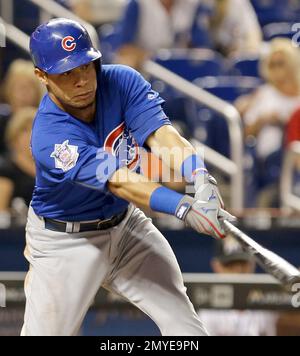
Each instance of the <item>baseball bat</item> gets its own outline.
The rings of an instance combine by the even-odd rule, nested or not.
[[[262,269],[274,277],[290,292],[292,291],[292,286],[297,283],[300,283],[300,272],[298,269],[276,254],[263,247],[247,235],[232,224],[228,220],[223,221],[225,231],[230,234],[239,242],[246,252],[253,256]]]

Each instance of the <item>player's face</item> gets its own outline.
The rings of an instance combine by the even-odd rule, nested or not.
[[[96,68],[94,62],[81,66],[63,74],[51,75],[45,75],[44,80],[49,92],[56,97],[63,106],[67,106],[76,109],[84,109],[94,104],[97,86]]]

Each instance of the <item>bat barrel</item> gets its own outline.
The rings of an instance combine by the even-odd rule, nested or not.
[[[298,269],[279,256],[263,247],[256,242],[247,235],[232,224],[225,220],[223,223],[225,231],[233,236],[249,254],[253,256],[259,265],[267,272],[274,277],[290,292],[292,291],[292,288],[295,284],[300,283],[300,273]]]

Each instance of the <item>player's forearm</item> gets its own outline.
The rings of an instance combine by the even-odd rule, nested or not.
[[[145,177],[132,172],[126,168],[121,168],[113,175],[109,181],[109,190],[117,196],[142,208],[149,208],[154,211],[176,216],[177,216],[177,211],[180,210],[180,205],[185,196],[172,190],[150,181]]]
[[[164,126],[158,130],[148,139],[147,143],[154,153],[162,159],[162,161],[175,171],[180,171],[181,166],[184,160],[196,152],[192,145],[184,138],[171,126]]]
[[[205,168],[204,164],[203,159],[200,155],[189,142],[178,133],[176,129],[171,126],[164,126],[151,135],[147,141],[147,145],[150,147],[154,154],[160,157],[165,164],[173,170],[181,174],[189,181],[193,171],[198,168]]]
[[[147,178],[141,175],[132,172],[126,168],[122,168],[115,173],[112,177],[109,182],[109,188],[112,193],[120,198],[133,203],[138,206],[144,208],[150,208],[150,200],[152,195],[155,190],[161,186],[161,185],[152,182]]]

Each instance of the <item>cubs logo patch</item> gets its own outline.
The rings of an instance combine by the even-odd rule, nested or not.
[[[67,37],[63,38],[61,43],[64,50],[69,52],[74,51],[77,45],[75,42],[75,38],[71,36],[65,36]]]
[[[130,131],[126,128],[125,123],[123,123],[109,133],[105,141],[104,149],[120,159],[122,163],[124,163],[131,171],[136,171],[139,166],[140,162],[139,147],[136,141]]]
[[[57,144],[56,143],[54,152],[52,153],[50,157],[55,159],[55,168],[60,169],[61,169],[65,172],[69,171],[70,170],[75,167],[79,157],[78,148],[79,147],[75,146],[69,145],[69,139],[61,144]]]

